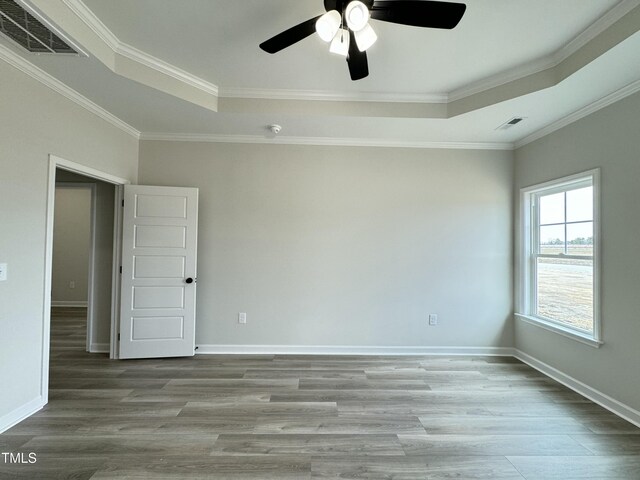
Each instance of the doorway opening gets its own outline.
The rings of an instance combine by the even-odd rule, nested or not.
[[[110,340],[111,304],[115,186],[102,181],[56,168],[56,178],[53,235],[51,310],[52,317],[51,341],[56,350],[82,348],[89,353],[108,353]]]
[[[56,370],[56,363],[50,358],[95,353],[108,353],[111,358],[117,358],[117,327],[120,283],[119,272],[121,245],[121,212],[119,208],[123,193],[123,186],[129,181],[51,155],[49,161],[46,241],[44,318],[41,393],[45,404],[48,400],[50,374],[53,380],[65,374]]]

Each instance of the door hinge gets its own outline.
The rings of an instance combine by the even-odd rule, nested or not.
[[[119,341],[120,341],[121,336],[119,332],[117,335],[118,342]]]
[[[119,273],[122,274],[122,266],[120,266],[119,269]]]
[[[123,198],[122,203],[122,207],[124,207],[124,203],[125,203]]]

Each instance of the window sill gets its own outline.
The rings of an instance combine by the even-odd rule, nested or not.
[[[527,315],[515,313],[515,317],[524,322],[546,330],[551,331],[595,348],[598,348],[605,343],[586,334],[581,334],[581,333],[569,328],[565,328],[560,325]]]

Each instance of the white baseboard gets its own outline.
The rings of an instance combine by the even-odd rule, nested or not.
[[[471,356],[475,355],[482,356],[513,356],[513,349],[509,347],[438,347],[416,346],[329,346],[287,345],[198,345],[197,354],[263,354],[267,355],[280,354],[315,355],[389,355],[393,356],[416,355]]]
[[[90,346],[90,353],[109,353],[110,351],[110,344],[108,343],[92,343]]]
[[[545,363],[517,349],[514,349],[514,357],[529,365],[542,373],[564,385],[608,410],[620,417],[640,427],[640,411],[636,410],[576,379]]]
[[[1,417],[0,420],[0,434],[42,409],[45,404],[42,397],[39,396],[26,404]]]
[[[89,302],[85,301],[56,301],[52,300],[51,302],[51,306],[54,307],[78,308],[87,308]]]

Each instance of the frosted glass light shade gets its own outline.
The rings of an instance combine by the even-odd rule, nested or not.
[[[345,14],[348,27],[355,32],[362,30],[369,23],[370,14],[368,9],[365,4],[358,0],[355,0],[350,2],[347,6]]]
[[[337,33],[333,39],[330,46],[330,52],[333,53],[344,56],[348,56],[350,40],[350,35],[348,29],[339,29]]]
[[[320,17],[316,23],[316,31],[322,40],[326,42],[330,42],[334,38],[340,27],[341,20],[341,16],[339,12],[335,10],[332,10]]]
[[[374,44],[377,40],[377,35],[369,23],[363,29],[355,33],[356,44],[357,44],[359,51],[364,52]]]

